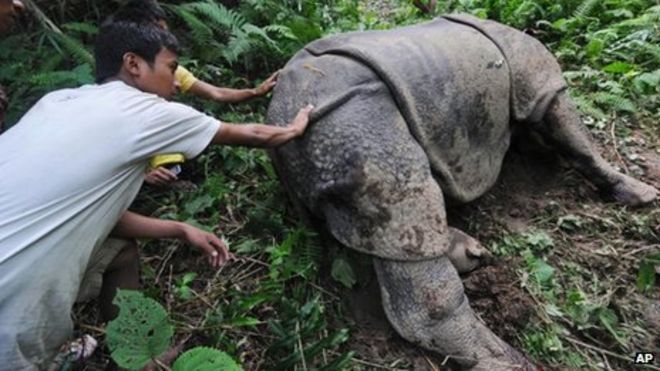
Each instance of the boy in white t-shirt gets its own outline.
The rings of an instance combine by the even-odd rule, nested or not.
[[[46,367],[58,349],[72,334],[71,308],[76,300],[94,297],[100,290],[106,318],[113,315],[111,300],[118,286],[133,288],[138,287],[137,254],[135,246],[127,241],[136,238],[178,238],[202,250],[213,267],[221,266],[230,257],[227,248],[217,236],[180,222],[160,220],[139,215],[128,210],[142,183],[149,158],[156,154],[180,152],[188,158],[196,157],[209,143],[261,147],[278,146],[303,134],[312,106],[302,109],[288,126],[222,123],[187,106],[166,101],[176,90],[174,72],[177,67],[177,41],[170,33],[157,27],[115,22],[101,28],[96,44],[97,84],[56,91],[45,96],[13,127],[0,137],[0,255],[0,363],[4,369],[30,370]],[[104,272],[106,280],[101,285],[99,278]]]

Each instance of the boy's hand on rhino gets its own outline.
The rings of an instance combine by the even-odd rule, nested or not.
[[[178,179],[176,174],[166,168],[162,167],[158,167],[158,168],[148,171],[145,177],[145,182],[153,186],[163,186]]]
[[[262,96],[266,94],[273,89],[273,88],[276,84],[279,76],[280,71],[278,70],[272,74],[263,82],[255,89],[255,95],[258,96]]]
[[[307,127],[309,122],[309,118],[310,114],[314,107],[312,104],[308,104],[307,106],[299,110],[295,118],[290,124],[290,126],[296,129],[297,135],[302,135],[305,131]]]
[[[184,236],[186,241],[190,244],[202,250],[207,256],[209,264],[214,268],[218,268],[226,263],[230,259],[234,256],[228,251],[228,248],[225,242],[212,233],[206,232],[190,225],[186,224],[184,228]]]

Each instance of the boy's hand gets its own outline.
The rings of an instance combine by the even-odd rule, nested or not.
[[[275,72],[270,76],[255,89],[255,95],[258,96],[262,96],[268,93],[276,85],[279,75],[280,71],[279,70]]]
[[[158,168],[148,171],[145,177],[145,182],[153,186],[163,186],[169,183],[178,179],[176,174],[166,168],[162,167],[158,167]]]
[[[192,245],[203,250],[208,257],[209,264],[214,268],[218,268],[227,262],[227,261],[234,256],[229,252],[225,243],[214,234],[206,232],[185,223],[184,230],[184,237],[187,242]]]
[[[302,135],[305,131],[309,122],[309,116],[311,111],[313,110],[314,106],[309,103],[307,106],[299,110],[296,116],[293,121],[288,125],[296,129],[297,136]]]

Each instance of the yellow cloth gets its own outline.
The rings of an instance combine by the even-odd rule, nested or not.
[[[179,84],[181,92],[185,93],[189,91],[193,84],[198,81],[196,77],[190,71],[183,67],[179,65],[175,73],[175,78]]]

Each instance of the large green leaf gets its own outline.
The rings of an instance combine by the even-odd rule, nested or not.
[[[172,371],[241,371],[242,369],[229,355],[216,349],[204,347],[196,347],[182,354],[176,361],[173,366]]]
[[[129,369],[139,369],[146,365],[151,359],[157,357],[169,348],[174,329],[169,322],[166,310],[159,303],[137,291],[119,290],[113,302],[119,309],[119,316],[108,324],[106,332],[107,340],[113,360],[121,367]]]

